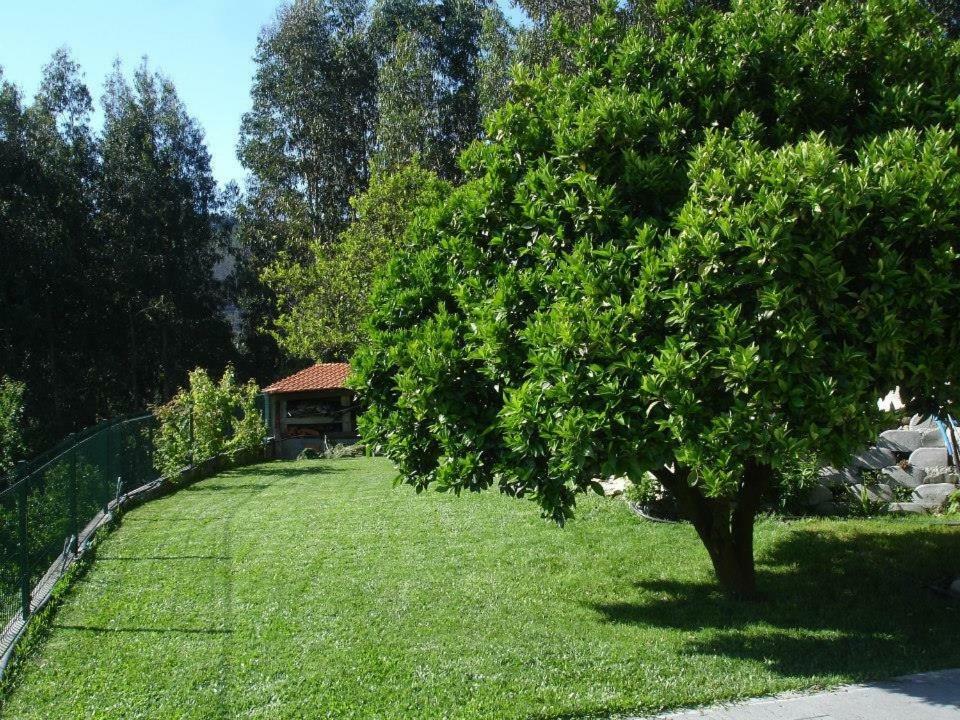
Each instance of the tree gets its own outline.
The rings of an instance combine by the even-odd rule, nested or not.
[[[240,313],[240,338],[252,375],[274,373],[282,363],[278,348],[260,332],[274,317],[275,298],[259,275],[283,254],[296,262],[307,260],[312,242],[332,243],[350,220],[348,200],[366,188],[374,114],[376,68],[368,41],[365,3],[361,0],[294,0],[280,10],[274,23],[265,28],[260,37],[255,58],[257,69],[251,92],[253,107],[242,119],[239,158],[250,173],[246,192],[237,209],[237,261],[233,277],[234,301]]]
[[[266,274],[267,283],[277,294],[280,310],[272,332],[278,343],[291,356],[316,360],[346,360],[363,340],[362,327],[368,312],[367,299],[374,274],[401,248],[409,222],[420,209],[436,205],[450,190],[450,185],[414,163],[389,174],[374,173],[368,191],[351,201],[356,219],[342,234],[337,244],[330,246],[317,243],[312,247],[313,257],[309,263],[276,263]]]
[[[24,403],[29,421],[26,433],[29,446],[50,441],[73,429],[77,420],[95,415],[99,395],[91,371],[98,364],[90,359],[100,351],[95,333],[103,276],[102,267],[94,261],[92,222],[94,207],[90,190],[97,178],[96,146],[89,129],[91,101],[78,69],[64,50],[57,51],[45,69],[40,87],[32,103],[24,107],[16,87],[0,81],[0,242],[4,256],[4,269],[0,276],[0,372],[25,383]]]
[[[360,424],[365,440],[387,452],[409,484],[455,491],[490,488],[532,498],[558,523],[570,517],[578,493],[597,489],[596,478],[621,473],[638,480],[651,472],[672,492],[706,547],[720,583],[732,596],[751,597],[756,591],[752,545],[754,516],[778,466],[808,450],[839,462],[869,438],[875,399],[897,384],[912,388],[910,403],[920,410],[936,401],[956,408],[960,378],[960,327],[950,315],[960,292],[960,104],[960,46],[947,40],[931,15],[914,0],[830,0],[807,12],[780,0],[741,0],[727,12],[662,3],[656,36],[639,27],[624,31],[608,12],[585,29],[572,49],[573,74],[553,66],[517,75],[508,104],[493,116],[489,143],[474,145],[463,160],[470,181],[418,218],[408,251],[390,263],[371,299],[370,338],[354,359],[354,382],[368,408]]]
[[[149,71],[145,63],[134,73],[132,86],[126,81],[118,67],[108,81],[103,103],[105,113],[96,217],[101,263],[108,269],[111,310],[100,326],[100,339],[109,338],[115,349],[110,367],[115,385],[123,389],[126,407],[136,407],[171,396],[193,366],[222,367],[231,356],[230,329],[223,312],[224,295],[212,272],[221,255],[223,239],[218,195],[201,129],[187,113],[170,80]]]

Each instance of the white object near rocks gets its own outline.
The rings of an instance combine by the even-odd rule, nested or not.
[[[923,468],[913,466],[909,466],[906,470],[899,465],[895,465],[882,469],[881,475],[888,484],[912,489],[924,483],[927,471]]]
[[[928,484],[922,485],[914,490],[913,497],[915,501],[935,508],[939,508],[944,505],[949,497],[957,490],[957,486],[950,483],[938,483],[936,484]]]
[[[626,477],[610,477],[605,480],[601,480],[600,483],[603,488],[604,496],[611,497],[622,495],[625,491],[627,483],[628,482]]]
[[[894,453],[889,450],[881,448],[870,448],[855,455],[851,462],[851,467],[860,469],[875,470],[880,470],[891,465],[895,464],[896,460]]]
[[[939,429],[933,429],[924,431],[921,442],[921,447],[944,448],[945,446],[943,435]]]
[[[865,495],[867,499],[873,502],[891,502],[894,498],[892,490],[888,485],[881,483],[869,485],[859,484],[850,486],[849,491],[855,498],[860,499]]]
[[[909,429],[905,430],[888,430],[884,432],[879,436],[878,447],[896,452],[905,453],[910,453],[919,448],[925,435],[924,431],[914,430]]]
[[[930,510],[927,506],[916,502],[895,502],[888,505],[888,512],[896,514],[929,514]]]
[[[946,448],[927,448],[921,447],[911,453],[908,461],[911,465],[928,468],[931,467],[943,467],[948,465],[948,460]]]

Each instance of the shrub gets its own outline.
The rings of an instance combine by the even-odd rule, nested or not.
[[[172,476],[189,465],[223,454],[233,457],[245,450],[259,446],[266,437],[266,427],[257,406],[258,388],[252,381],[242,385],[236,382],[233,369],[228,367],[218,384],[213,382],[205,370],[197,369],[189,374],[189,388],[180,390],[169,403],[154,409],[160,424],[156,437],[156,460],[158,470],[165,476]]]

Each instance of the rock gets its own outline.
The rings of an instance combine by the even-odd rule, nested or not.
[[[914,502],[895,502],[888,505],[888,512],[896,514],[928,514],[929,510],[925,505]]]
[[[827,501],[817,505],[813,508],[813,512],[822,516],[834,516],[838,514],[838,508],[835,502],[831,501]]]
[[[950,483],[938,483],[921,485],[913,491],[913,500],[929,507],[938,509],[945,504],[948,498],[957,490],[957,486]]]
[[[909,462],[912,465],[926,468],[933,467],[942,467],[948,465],[946,448],[926,448],[922,447],[910,453]]]
[[[852,460],[850,466],[854,468],[872,470],[879,470],[885,467],[895,464],[896,460],[894,453],[887,449],[879,448],[870,448],[855,455]]]
[[[603,488],[604,496],[611,497],[622,495],[626,489],[627,481],[627,477],[611,477],[599,482]]]
[[[888,449],[894,452],[906,453],[910,453],[919,448],[925,435],[924,431],[914,430],[888,430],[880,434],[877,444],[878,448]]]
[[[833,498],[833,494],[829,488],[822,485],[819,485],[812,487],[806,495],[805,502],[808,506],[815,507],[825,503],[832,502]]]
[[[960,473],[957,473],[953,468],[947,467],[934,467],[925,469],[926,474],[924,484],[950,483],[957,484],[960,480]]]
[[[859,469],[848,467],[841,471],[840,475],[843,485],[853,485],[861,482],[861,472]]]
[[[921,447],[934,448],[945,448],[945,443],[942,434],[939,429],[925,430],[922,436]]]
[[[919,415],[915,415],[910,419],[909,427],[913,429],[934,429],[937,427],[934,419],[932,416],[923,417]]]
[[[818,482],[825,487],[837,487],[844,484],[843,474],[835,468],[831,466],[822,467],[818,472]]]
[[[926,474],[926,470],[923,468],[911,466],[904,468],[900,465],[895,465],[882,469],[881,474],[888,484],[912,489],[922,484],[925,480]]]
[[[950,590],[955,596],[960,597],[960,578],[956,578],[950,585]]]
[[[873,502],[889,502],[893,500],[894,496],[892,490],[888,485],[881,483],[868,485],[858,484],[850,486],[849,492],[856,500],[860,500],[865,493],[867,499]]]

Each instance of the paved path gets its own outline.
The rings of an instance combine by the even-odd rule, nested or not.
[[[889,681],[842,687],[834,691],[803,695],[790,694],[689,711],[672,712],[657,717],[663,720],[940,720],[960,720],[960,669],[906,676]]]

